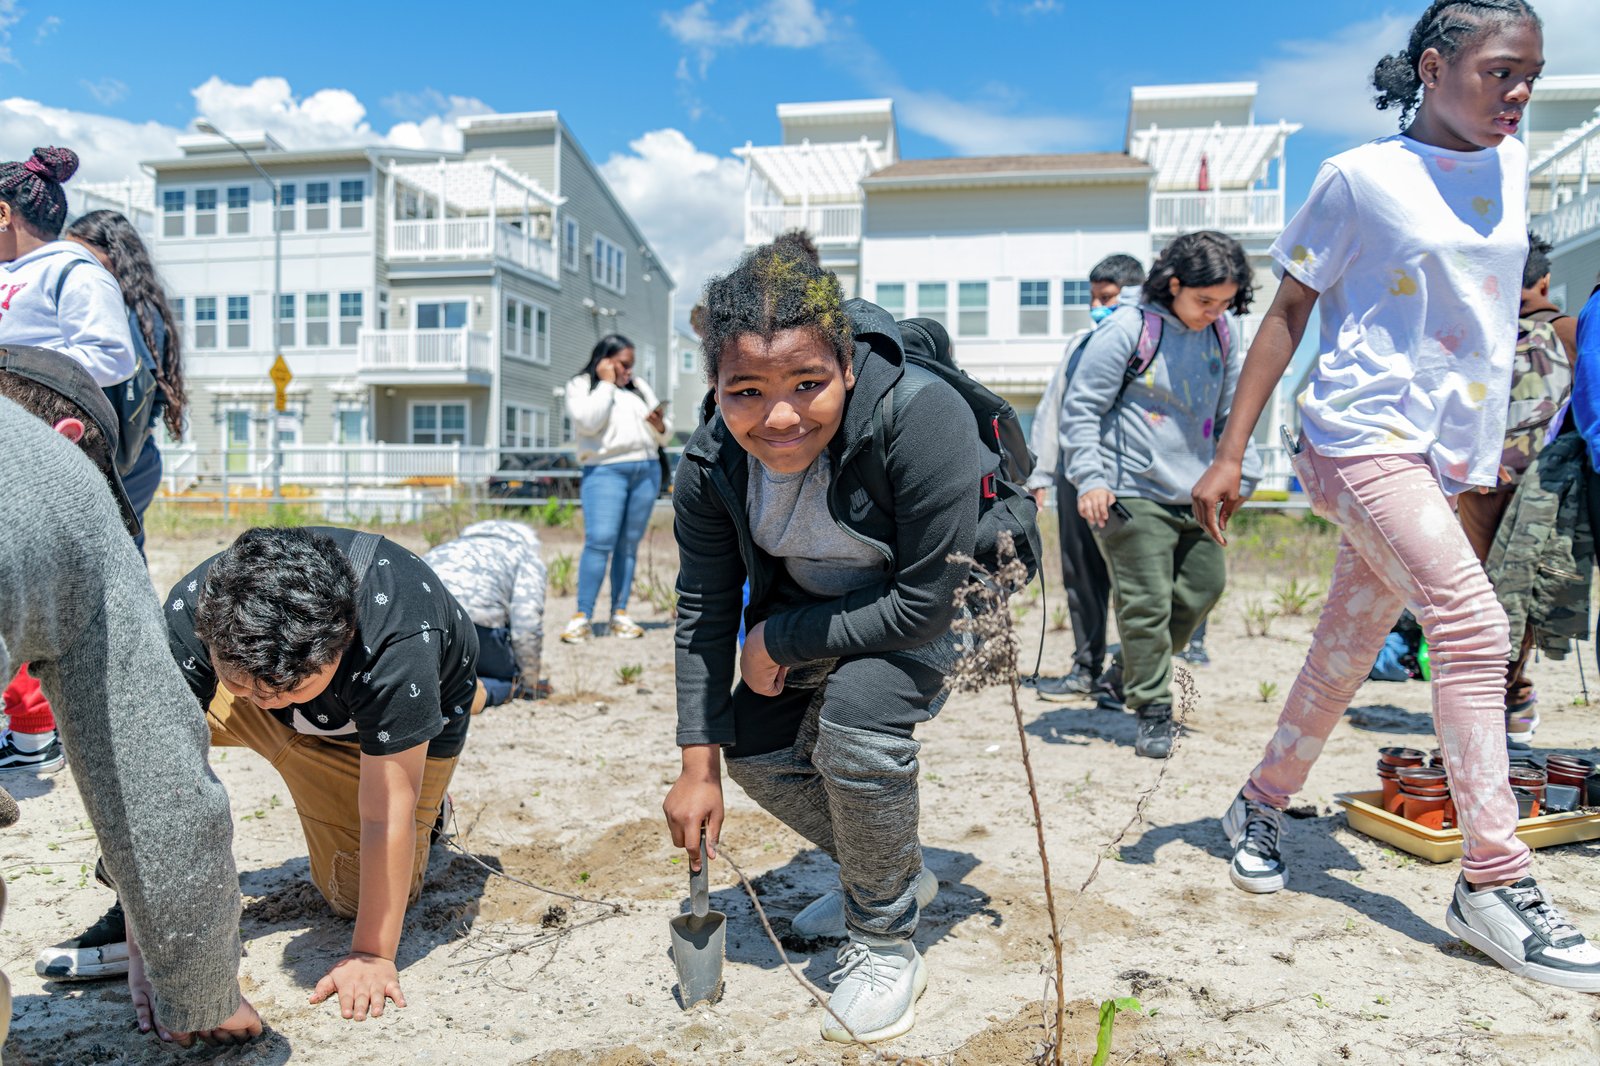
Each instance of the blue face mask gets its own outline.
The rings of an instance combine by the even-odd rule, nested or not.
[[[1089,314],[1093,323],[1098,324],[1111,315],[1116,309],[1115,305],[1109,306],[1090,307]]]

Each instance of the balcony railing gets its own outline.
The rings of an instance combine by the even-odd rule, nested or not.
[[[848,204],[753,206],[748,208],[746,218],[746,244],[753,246],[769,242],[782,233],[797,229],[806,230],[819,245],[855,244],[860,242],[862,209],[860,203]]]
[[[1557,246],[1586,234],[1600,231],[1600,183],[1588,192],[1559,205],[1552,212],[1534,217],[1530,222],[1530,228],[1537,236]]]
[[[363,330],[360,335],[358,370],[367,373],[404,372],[490,372],[492,368],[490,333],[465,329],[421,329],[417,330]]]
[[[554,280],[558,277],[556,251],[551,243],[533,236],[508,223],[482,216],[393,221],[389,226],[388,258],[401,261],[486,259],[493,256]]]
[[[1202,192],[1158,192],[1154,194],[1151,227],[1156,236],[1169,236],[1206,229],[1219,230],[1234,236],[1278,235],[1284,225],[1284,196],[1280,190],[1219,190]]]

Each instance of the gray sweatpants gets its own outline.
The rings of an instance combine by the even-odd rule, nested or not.
[[[784,691],[775,697],[758,696],[740,682],[734,692],[736,742],[727,752],[727,772],[759,805],[839,862],[847,925],[852,932],[884,938],[910,938],[919,918],[913,884],[923,864],[919,840],[918,743],[912,736],[915,726],[934,717],[946,698],[945,677],[954,661],[953,640],[949,636],[909,651],[846,658],[792,668]]]

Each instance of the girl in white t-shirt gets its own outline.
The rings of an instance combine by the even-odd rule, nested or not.
[[[1322,327],[1317,359],[1300,402],[1303,431],[1292,462],[1317,514],[1339,525],[1343,534],[1328,597],[1308,656],[1263,757],[1221,820],[1234,850],[1231,880],[1247,892],[1282,889],[1287,871],[1278,847],[1281,816],[1368,672],[1396,614],[1408,607],[1422,623],[1433,657],[1435,722],[1463,838],[1462,872],[1445,919],[1450,930],[1515,973],[1575,990],[1600,991],[1600,957],[1529,875],[1530,852],[1514,834],[1519,810],[1509,785],[1503,721],[1503,688],[1509,649],[1507,620],[1453,513],[1450,497],[1473,487],[1496,485],[1515,342],[1525,237],[1527,152],[1515,136],[1543,60],[1541,24],[1526,0],[1441,0],[1421,15],[1405,51],[1382,60],[1373,74],[1380,108],[1399,108],[1404,131],[1326,161],[1306,202],[1272,249],[1283,283],[1248,356],[1216,460],[1192,491],[1197,517],[1219,541],[1239,501],[1241,461],[1251,429],[1285,370],[1319,299]]]

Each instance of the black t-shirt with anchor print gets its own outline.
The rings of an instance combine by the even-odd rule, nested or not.
[[[451,758],[464,747],[476,683],[477,640],[475,627],[442,583],[421,559],[388,539],[380,540],[368,571],[360,577],[357,633],[328,689],[310,702],[268,712],[295,731],[344,743],[358,743],[363,754],[389,756],[427,742],[429,758]],[[194,608],[214,555],[181,579],[166,598],[169,646],[193,692],[204,705],[215,695],[217,681],[209,651],[194,633]],[[325,527],[314,530],[330,537],[348,555],[356,530]]]

